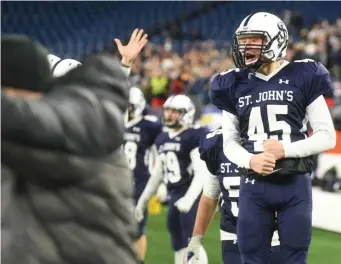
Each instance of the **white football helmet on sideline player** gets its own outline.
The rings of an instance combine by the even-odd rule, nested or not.
[[[169,128],[177,128],[185,126],[192,126],[194,121],[195,107],[193,103],[189,97],[180,93],[179,95],[174,95],[168,98],[163,106],[162,117],[162,123]],[[167,110],[172,110],[177,112],[180,115],[176,118]]]
[[[48,58],[50,65],[50,67],[53,77],[59,77],[66,74],[68,72],[73,69],[81,66],[82,64],[78,61],[71,59],[62,59],[52,54],[48,54]]]
[[[138,88],[136,87],[131,87],[129,91],[129,103],[125,116],[125,122],[126,122],[142,117],[147,105],[143,92]]]
[[[256,71],[262,64],[276,61],[282,59],[286,56],[286,52],[288,44],[288,31],[283,21],[276,16],[272,14],[264,12],[258,12],[245,17],[236,31],[233,37],[232,53],[234,62],[236,67],[241,68],[246,67]],[[251,41],[247,43],[242,39],[246,37],[262,37],[263,41],[261,44]]]
[[[50,69],[52,69],[55,64],[61,60],[61,58],[57,56],[52,54],[48,54],[47,57],[50,65]]]

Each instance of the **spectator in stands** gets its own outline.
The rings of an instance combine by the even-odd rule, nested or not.
[[[337,80],[341,80],[341,44],[340,37],[338,37],[334,35],[330,37],[331,50],[330,53],[330,66],[332,73]]]
[[[334,91],[335,99],[335,105],[332,109],[332,111],[331,111],[334,122],[335,127],[336,129],[341,131],[341,82],[339,81],[338,81],[334,83],[335,85],[335,93]]]
[[[198,28],[194,28],[191,35],[191,39],[194,41],[202,40],[202,37],[199,29]]]
[[[152,68],[152,71],[148,81],[149,91],[152,97],[151,104],[152,108],[161,108],[168,96],[170,83],[168,78],[167,76],[167,72],[164,71],[158,66]]]
[[[341,105],[338,105],[333,109],[332,114],[334,121],[334,125],[336,129],[341,131]]]
[[[295,31],[297,32],[298,31],[303,27],[304,23],[303,18],[300,12],[294,12],[291,16],[290,23],[294,30]]]
[[[16,49],[8,45],[2,45],[2,52],[8,56],[2,56],[2,72],[6,73],[6,79],[2,79],[1,113],[2,125],[2,172],[6,172],[2,176],[2,264],[45,263],[58,264],[67,263],[94,264],[102,263],[137,264],[134,244],[136,232],[136,224],[133,216],[132,177],[120,148],[123,141],[123,113],[126,109],[128,90],[127,80],[119,62],[110,55],[98,55],[84,61],[82,67],[77,68],[63,76],[46,83],[42,73],[40,79],[36,79],[36,89],[23,79],[19,82],[7,76],[15,76],[20,79],[28,77],[37,69],[46,74],[50,78],[48,61],[44,52],[40,52],[38,47],[30,41],[25,40],[23,44],[28,45],[35,57],[25,69],[21,64],[23,60],[14,59],[21,50],[30,50],[21,45],[15,45]],[[146,43],[146,37],[135,33],[130,56],[123,56],[122,61],[126,65],[132,61]],[[119,41],[119,48],[122,55],[130,55],[128,47],[122,46]],[[48,86],[49,92],[40,97],[41,93]]]

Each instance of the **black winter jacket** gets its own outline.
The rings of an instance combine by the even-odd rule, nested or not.
[[[128,99],[128,88],[125,75],[121,70],[118,62],[108,56],[96,56],[84,62],[83,66],[54,81],[50,84],[51,91],[40,99],[17,98],[8,96],[3,92],[1,97],[2,139],[1,153],[2,157],[2,236],[1,247],[3,264],[137,264],[134,244],[136,237],[136,223],[133,216],[133,201],[132,196],[133,180],[120,147],[123,141],[123,115]]]

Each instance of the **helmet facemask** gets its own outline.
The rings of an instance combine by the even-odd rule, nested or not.
[[[177,129],[182,127],[183,126],[183,122],[181,122],[182,118],[185,114],[186,113],[185,109],[177,109],[169,107],[166,107],[162,108],[162,115],[161,120],[164,126],[165,126],[171,129]],[[172,111],[177,113],[180,115],[175,119],[177,120],[169,120],[172,119],[168,116],[166,116],[168,111]],[[168,115],[173,115],[171,114],[170,114]]]
[[[239,68],[247,68],[254,72],[258,70],[264,63],[269,63],[277,60],[282,58],[282,53],[285,49],[287,45],[286,36],[283,36],[283,31],[281,29],[275,37],[271,39],[269,33],[265,31],[248,30],[244,31],[241,30],[234,34],[233,39],[232,51],[233,59],[235,66]],[[258,37],[263,40],[261,44],[244,44],[241,40],[247,37],[253,38]],[[276,40],[278,44],[278,49],[282,46],[281,50],[277,56],[272,49]],[[254,60],[252,60],[252,56],[255,56]],[[286,41],[286,42],[283,46],[283,41]]]

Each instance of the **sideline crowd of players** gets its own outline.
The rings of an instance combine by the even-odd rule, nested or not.
[[[163,105],[160,120],[154,116],[148,116],[146,100],[138,87],[132,87],[129,96],[129,104],[125,118],[125,142],[123,146],[129,166],[134,173],[136,210],[135,215],[139,223],[139,235],[137,246],[139,260],[144,263],[147,242],[144,230],[147,223],[147,204],[162,184],[166,184],[169,200],[167,225],[176,264],[188,263],[195,264],[208,263],[207,255],[201,242],[219,203],[221,210],[220,238],[222,242],[222,259],[224,264],[262,264],[266,263],[305,264],[311,237],[311,214],[312,206],[310,174],[312,165],[309,156],[331,148],[335,145],[335,132],[332,121],[322,94],[331,89],[329,74],[322,64],[311,61],[288,62],[284,60],[288,42],[288,32],[282,21],[272,14],[260,12],[246,17],[236,31],[233,48],[234,62],[238,69],[219,74],[213,81],[211,91],[211,102],[223,111],[223,126],[211,132],[194,124],[195,106],[187,95],[174,95],[168,98]],[[308,120],[314,131],[312,137],[307,137],[307,124]]]
[[[130,168],[134,171],[135,183],[136,218],[139,222],[139,237],[137,243],[138,256],[143,264],[146,250],[146,244],[145,226],[147,222],[147,205],[153,194],[157,192],[159,185],[165,183],[167,187],[169,200],[167,224],[171,239],[171,244],[175,254],[175,264],[188,263],[185,259],[190,247],[187,250],[188,240],[193,234],[200,199],[203,204],[206,198],[212,200],[210,208],[204,208],[204,214],[208,215],[210,222],[215,213],[220,195],[221,219],[220,233],[222,242],[223,262],[237,264],[241,262],[237,241],[236,229],[238,214],[238,202],[240,182],[240,177],[237,172],[237,167],[227,160],[223,152],[222,128],[211,131],[194,124],[194,106],[190,99],[184,95],[171,96],[164,104],[162,117],[160,121],[154,116],[144,115],[146,111],[146,103],[142,93],[137,87],[132,87],[130,91],[128,109],[126,115],[126,128],[124,150],[126,154]],[[201,244],[191,249],[196,258],[192,259],[189,263],[208,263],[206,252]],[[272,242],[272,248],[271,263],[279,263],[279,245],[278,234],[274,225],[274,236]],[[156,146],[157,153],[153,155],[153,145]],[[151,164],[149,157],[153,157],[155,163]],[[149,179],[149,171],[150,167],[153,175]],[[218,185],[212,181],[219,181]],[[214,179],[208,178],[211,174]],[[205,177],[208,181],[204,184]],[[200,222],[195,225],[200,227]],[[204,195],[200,197],[202,190]]]

